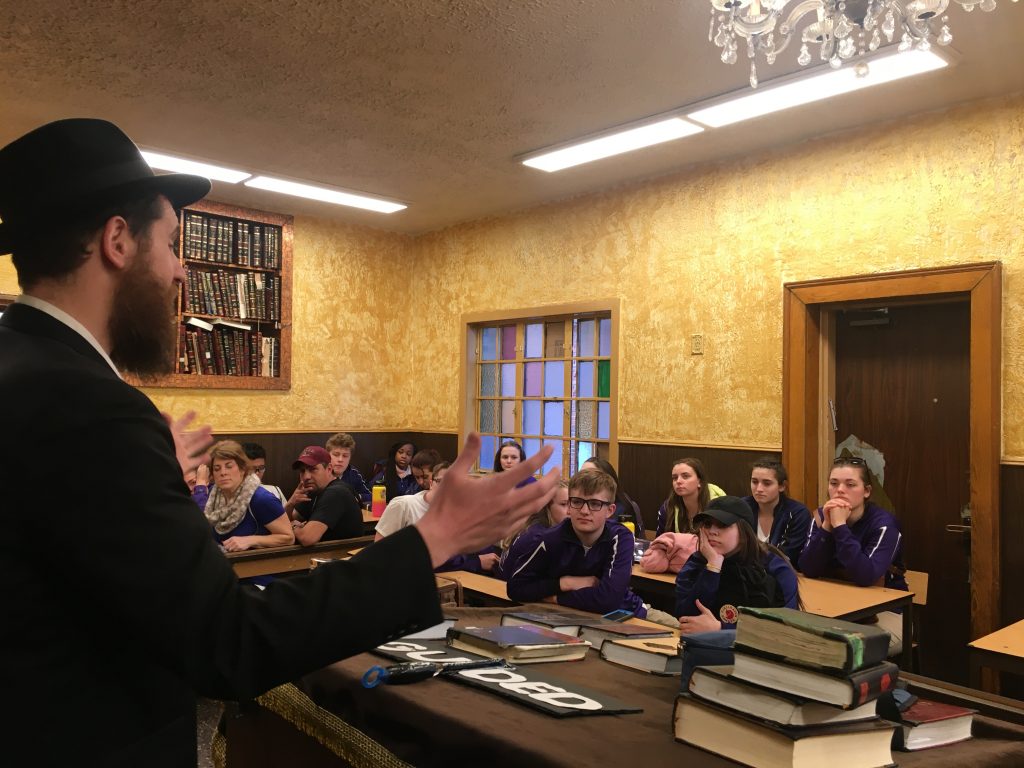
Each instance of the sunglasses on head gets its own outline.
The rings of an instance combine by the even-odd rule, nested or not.
[[[833,466],[867,466],[866,460],[860,457],[837,457],[833,462]]]

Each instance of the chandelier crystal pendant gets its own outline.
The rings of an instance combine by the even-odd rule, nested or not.
[[[801,45],[796,59],[801,66],[808,66],[815,58],[837,69],[855,57],[861,57],[898,38],[900,52],[911,49],[928,50],[933,43],[943,46],[949,45],[953,38],[946,11],[952,1],[961,6],[965,12],[972,12],[976,6],[989,13],[996,8],[996,0],[710,0],[712,8],[709,38],[721,51],[721,61],[733,65],[739,58],[740,38],[746,41],[746,55],[750,62],[750,84],[754,89],[758,86],[757,63],[759,55],[770,66],[796,35]],[[867,61],[858,61],[857,74],[866,75],[868,71]]]

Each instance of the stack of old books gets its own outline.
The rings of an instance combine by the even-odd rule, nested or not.
[[[875,699],[894,688],[899,668],[886,660],[890,635],[881,629],[782,608],[770,609],[741,608],[737,628],[734,666],[697,667],[689,683],[689,691],[681,694],[675,706],[674,727],[676,739],[755,768],[791,767],[876,768],[893,764],[890,747],[895,725],[876,716]]]

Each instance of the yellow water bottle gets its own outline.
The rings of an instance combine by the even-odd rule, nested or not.
[[[387,501],[386,496],[386,486],[381,482],[376,482],[372,488],[372,492],[371,513],[374,518],[380,518],[386,506]]]

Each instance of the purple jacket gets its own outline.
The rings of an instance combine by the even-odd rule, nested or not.
[[[511,574],[518,566],[534,549],[541,535],[550,528],[538,522],[522,531],[500,555],[499,563],[492,573],[492,576],[507,581]]]
[[[359,470],[350,464],[339,478],[350,487],[353,493],[361,503],[365,504],[370,502],[372,497],[371,491]]]
[[[794,567],[798,567],[798,558],[806,542],[812,523],[810,513],[806,506],[800,502],[790,498],[784,494],[780,494],[779,500],[773,511],[773,519],[768,539],[769,543],[781,550],[789,559]],[[757,516],[758,510],[757,501],[750,495],[743,499]]]
[[[560,605],[602,614],[621,608],[632,611],[639,619],[647,616],[643,601],[630,590],[635,539],[626,527],[608,520],[599,538],[589,550],[585,549],[572,527],[571,519],[566,519],[561,524],[541,531],[532,541],[533,547],[513,564],[513,570],[508,576],[508,594],[510,599],[522,602],[537,602],[554,595]],[[560,576],[596,576],[599,580],[598,586],[565,592],[559,590]]]
[[[499,548],[495,546],[490,546],[476,553],[466,554],[457,554],[434,569],[435,572],[444,572],[461,570],[476,573],[483,573],[482,562],[481,564],[480,555],[485,554],[499,554]],[[497,576],[497,573],[491,573],[492,576]]]
[[[908,586],[903,576],[902,549],[902,535],[898,521],[892,514],[871,502],[867,502],[863,516],[856,523],[838,526],[830,533],[812,523],[807,541],[800,556],[800,566],[803,573],[810,577],[835,576],[862,586],[877,585],[884,575],[884,587],[907,590]],[[890,569],[894,564],[901,573],[895,575]],[[820,507],[815,513],[820,521],[823,516]]]

